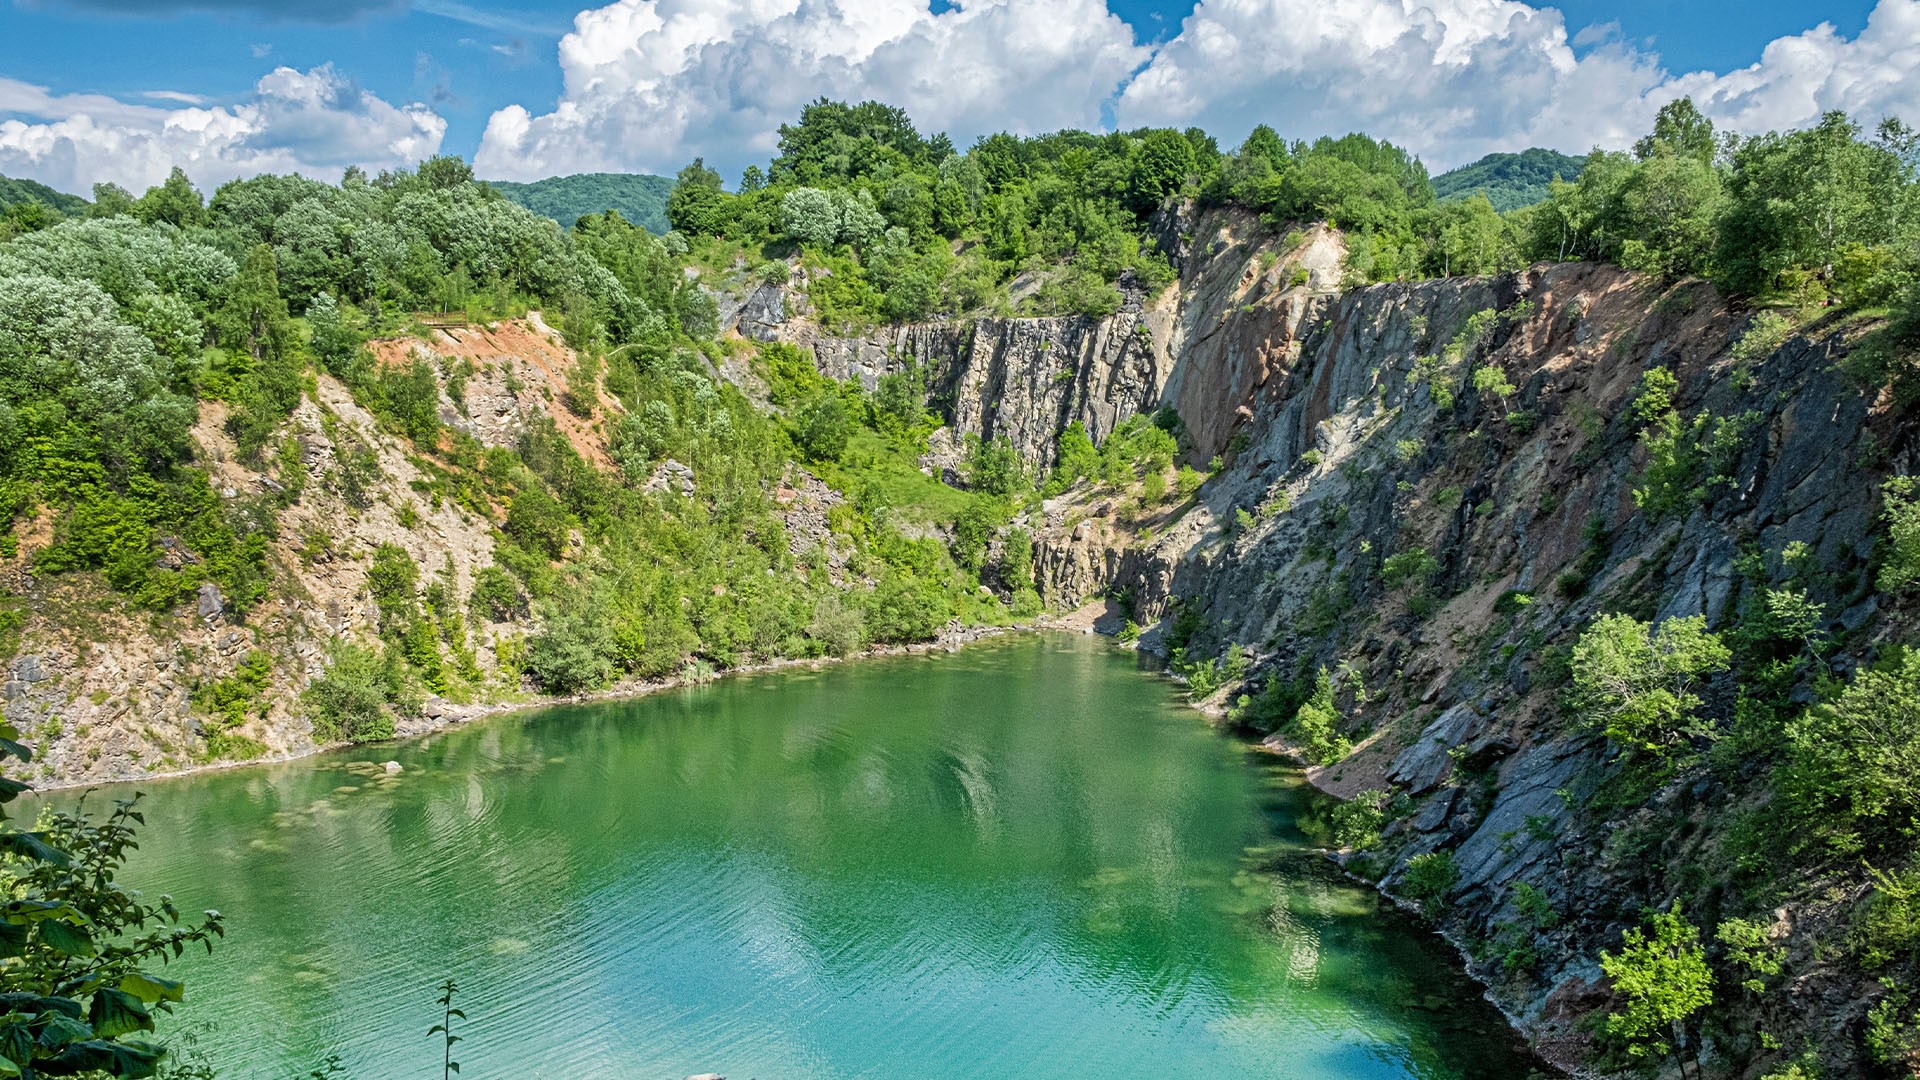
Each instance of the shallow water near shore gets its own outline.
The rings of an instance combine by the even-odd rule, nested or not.
[[[740,677],[640,698],[498,716],[414,741],[145,784],[148,829],[124,880],[229,917],[229,941],[174,968],[189,987],[182,1019],[216,1025],[204,1041],[223,1077],[301,1077],[336,1052],[352,1078],[423,1076],[440,1068],[435,987],[450,976],[461,984],[464,1077],[677,1078],[702,1071],[763,1080],[1112,1077],[1523,1078],[1533,1063],[1445,946],[1308,851],[1292,820],[1307,798],[1295,774],[1213,730],[1127,652],[1076,634],[1020,634],[975,644],[955,654],[897,657]]]

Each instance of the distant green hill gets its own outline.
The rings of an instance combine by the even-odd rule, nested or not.
[[[1440,200],[1464,198],[1483,191],[1495,209],[1503,212],[1537,203],[1548,198],[1550,182],[1556,175],[1569,182],[1577,179],[1586,159],[1539,148],[1533,148],[1520,153],[1493,153],[1471,164],[1442,174],[1433,180],[1434,191]]]
[[[489,181],[490,185],[508,199],[536,213],[550,217],[569,229],[580,216],[616,209],[628,220],[656,234],[663,234],[669,230],[665,209],[668,194],[675,182],[669,178],[645,174],[591,173],[549,178],[529,183]]]
[[[24,202],[38,202],[70,215],[82,212],[89,203],[81,197],[60,192],[35,181],[26,179],[16,179],[0,176],[0,209]]]

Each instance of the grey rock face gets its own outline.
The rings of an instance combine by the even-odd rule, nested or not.
[[[1445,711],[1422,731],[1416,741],[1397,756],[1388,772],[1388,779],[1405,786],[1411,794],[1422,794],[1435,788],[1454,762],[1450,752],[1477,732],[1482,725],[1482,719],[1468,703],[1460,703]]]

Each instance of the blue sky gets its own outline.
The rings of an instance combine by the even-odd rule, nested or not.
[[[0,171],[72,187],[105,178],[136,185],[172,156],[213,180],[266,168],[302,167],[331,179],[343,163],[394,164],[426,147],[478,158],[483,172],[516,179],[596,167],[668,171],[697,152],[731,170],[765,155],[774,125],[815,94],[880,97],[905,105],[924,126],[951,128],[962,143],[985,130],[1198,122],[1233,142],[1263,119],[1295,137],[1358,127],[1408,143],[1439,167],[1541,141],[1574,152],[1631,138],[1637,123],[1677,90],[1717,100],[1708,110],[1733,127],[1796,125],[1810,107],[1890,112],[1914,100],[1920,73],[1899,70],[1920,42],[1920,0],[1855,0],[1829,4],[1570,0],[1536,9],[1507,0],[1212,0],[1194,17],[1216,33],[1181,33],[1196,5],[1138,0],[941,1],[863,0],[852,17],[821,0],[790,0],[800,9],[771,33],[743,0],[610,0],[509,4],[466,0],[0,0]],[[677,52],[661,52],[672,36],[643,26],[654,3],[694,21],[706,14],[726,27]],[[1834,30],[1749,77],[1770,42],[1805,35],[1823,21]],[[579,38],[570,95],[560,43],[582,8],[606,10]],[[768,55],[766,40],[791,36],[790,53]]]

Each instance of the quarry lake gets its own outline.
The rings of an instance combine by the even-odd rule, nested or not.
[[[1291,771],[1210,728],[1170,684],[1138,671],[1133,655],[1092,638],[1055,634],[1001,637],[952,654],[890,658],[741,677],[642,698],[498,716],[424,739],[143,785],[148,826],[124,879],[189,909],[218,908],[230,919],[226,944],[172,966],[188,987],[181,1024],[213,1023],[214,1064],[224,1078],[302,1078],[335,1053],[350,1078],[426,1077],[439,1071],[437,984],[458,980],[463,1077],[675,1079],[709,1071],[740,1080],[1168,1077],[1523,1078],[1533,1063],[1440,941],[1341,876],[1305,844],[1293,822],[1311,798]]]

